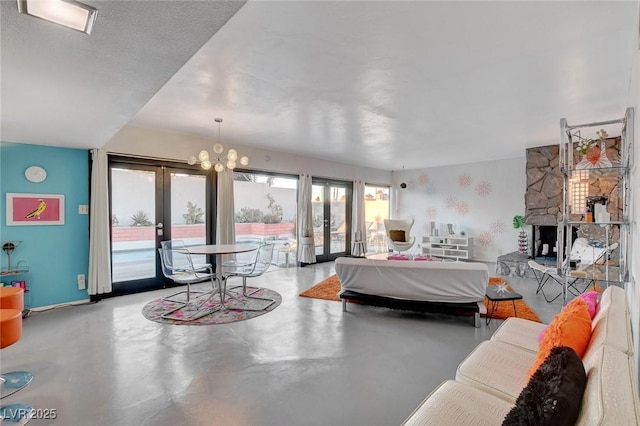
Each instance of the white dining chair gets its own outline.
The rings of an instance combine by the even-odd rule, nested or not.
[[[247,293],[247,278],[260,276],[266,272],[271,265],[274,247],[274,244],[262,244],[255,253],[253,259],[246,261],[239,259],[234,262],[230,262],[223,264],[222,273],[225,280],[234,277],[242,277],[242,296],[249,299],[261,300],[270,302],[258,309],[252,308],[233,307],[233,309],[238,309],[250,311],[261,311],[266,309],[275,303],[275,299],[253,296],[251,296],[262,289],[259,287],[249,287],[253,290]],[[240,286],[229,288],[231,290]]]
[[[220,307],[215,308],[201,309],[209,299],[212,294],[219,291],[215,274],[212,269],[211,264],[198,270],[195,269],[189,253],[184,250],[173,250],[165,248],[159,248],[162,272],[166,278],[178,284],[186,284],[187,290],[176,293],[164,299],[178,304],[160,316],[164,319],[170,319],[184,321],[189,321],[197,319],[217,311]],[[191,291],[191,284],[202,282],[210,279],[212,286],[212,291]],[[176,315],[175,313],[188,307],[193,308],[193,313],[186,315]],[[187,295],[184,298],[176,300],[177,295],[183,293]]]
[[[189,263],[189,259],[181,254],[188,252],[187,248],[183,240],[169,240],[160,242],[161,246],[160,256],[161,260],[167,268],[173,271],[178,272],[182,270],[192,270],[206,274],[206,273],[212,270],[212,265],[208,263]],[[190,290],[189,285],[187,290],[183,290],[163,298],[164,300],[176,302],[182,302],[184,298],[180,298],[181,295],[186,293],[187,300],[192,297],[198,297],[211,293],[208,291]],[[164,274],[165,276],[173,281],[173,279]],[[208,279],[206,276],[201,281]],[[190,257],[192,262],[194,257]]]

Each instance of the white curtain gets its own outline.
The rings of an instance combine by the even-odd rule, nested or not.
[[[297,215],[298,247],[297,256],[299,262],[308,263],[316,263],[315,247],[313,237],[312,199],[312,175],[301,174],[299,179],[298,192],[298,210]]]
[[[222,172],[217,174],[218,181],[217,204],[217,233],[216,244],[235,244],[235,231],[234,206],[233,170],[226,169]]]
[[[110,231],[111,221],[109,213],[108,170],[107,153],[100,149],[91,149],[92,160],[90,211],[90,235],[88,285],[88,295],[94,295],[108,293],[112,291],[110,255]]]
[[[365,182],[355,180],[353,186],[352,217],[353,241],[359,241],[364,243],[365,254],[366,252],[366,248],[367,234],[365,218],[365,205],[364,201],[365,189]]]

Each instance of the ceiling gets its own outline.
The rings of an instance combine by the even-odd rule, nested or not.
[[[558,143],[560,117],[574,124],[621,118],[632,99],[630,87],[633,60],[637,48],[639,2],[526,2],[274,1],[229,2],[217,1],[85,1],[99,9],[96,27],[90,36],[18,14],[15,1],[1,1],[1,140],[82,148],[102,147],[124,124],[217,139],[216,117],[223,117],[221,142],[286,152],[388,170],[408,169],[523,156],[527,147]]]

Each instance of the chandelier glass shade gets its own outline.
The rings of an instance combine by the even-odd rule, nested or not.
[[[193,165],[199,162],[201,167],[206,170],[213,168],[218,173],[223,172],[225,168],[232,170],[236,168],[238,162],[243,166],[247,166],[249,163],[249,158],[246,156],[238,157],[238,152],[234,149],[229,149],[224,156],[224,146],[219,143],[220,139],[220,127],[223,120],[222,118],[215,118],[214,121],[218,123],[218,143],[214,144],[211,155],[207,150],[201,150],[197,156],[193,155],[190,156],[187,161],[189,165]]]

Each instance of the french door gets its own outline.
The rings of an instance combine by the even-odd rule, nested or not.
[[[318,178],[313,178],[312,191],[312,201],[313,223],[316,258],[317,262],[329,261],[348,254],[350,245],[351,213],[352,183]]]
[[[158,251],[161,241],[180,238],[188,245],[210,243],[213,232],[213,214],[212,174],[202,170],[185,166],[140,161],[134,162],[121,159],[111,159],[110,164],[111,249],[113,293],[124,294],[161,288],[166,284],[162,273]],[[195,257],[194,262],[205,263],[205,259]]]

